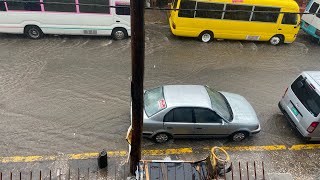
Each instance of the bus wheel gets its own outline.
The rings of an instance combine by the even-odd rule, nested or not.
[[[274,36],[269,40],[270,44],[275,46],[281,44],[283,41],[283,37],[279,35],[276,35]]]
[[[31,26],[26,26],[24,32],[27,37],[31,39],[39,39],[43,36],[43,32],[42,31],[38,26],[33,26],[33,25]]]
[[[203,31],[199,36],[199,40],[203,42],[207,42],[206,43],[211,41],[213,38],[213,33],[209,31]]]
[[[122,40],[128,37],[127,31],[123,28],[115,28],[114,30],[113,28],[112,35],[113,39],[118,40]]]

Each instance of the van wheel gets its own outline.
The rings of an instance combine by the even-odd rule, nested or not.
[[[243,131],[241,131],[233,133],[230,137],[231,140],[238,142],[243,140],[248,137],[249,134],[248,133]]]
[[[31,26],[26,26],[24,32],[24,33],[28,38],[33,39],[38,39],[42,38],[43,34],[42,30],[37,26],[33,25],[29,25]]]
[[[199,40],[203,42],[207,43],[213,40],[213,33],[210,31],[203,31],[199,36]]]
[[[114,30],[113,28],[112,35],[113,39],[116,40],[122,40],[128,37],[128,35],[127,31],[123,28],[115,28]]]
[[[276,35],[274,36],[269,40],[270,44],[275,46],[283,43],[283,37],[280,35]]]
[[[166,133],[159,133],[157,134],[153,137],[153,138],[156,143],[162,143],[167,142],[170,138],[170,136]]]

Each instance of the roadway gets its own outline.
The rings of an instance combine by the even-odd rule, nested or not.
[[[104,148],[116,157],[125,158],[128,147],[124,139],[129,123],[131,57],[130,56],[130,40],[114,41],[107,37],[55,36],[47,36],[41,40],[33,41],[18,35],[1,34],[0,39],[0,95],[0,123],[1,149],[0,153],[1,169],[11,168],[17,163],[28,162],[30,167],[38,167],[32,163],[50,160],[50,164],[58,167],[60,163],[54,163],[59,156],[64,160],[78,160],[82,157],[91,158]],[[148,152],[171,152],[164,149],[176,149],[175,154],[169,154],[170,158],[195,159],[202,157],[212,145],[230,147],[230,153],[234,161],[264,161],[268,172],[289,172],[297,179],[316,179],[320,176],[317,170],[319,166],[319,146],[315,144],[300,146],[305,143],[295,129],[291,127],[279,110],[277,104],[288,85],[303,70],[319,70],[319,45],[314,42],[306,34],[300,33],[296,42],[275,47],[263,42],[249,42],[220,40],[209,43],[201,43],[195,39],[174,37],[170,32],[166,21],[162,19],[165,14],[147,17],[146,31],[145,89],[165,84],[205,84],[218,90],[236,93],[246,97],[256,111],[261,123],[262,132],[239,143],[230,142],[226,139],[176,139],[164,144],[156,144],[147,139],[143,140],[142,148],[147,151],[144,158],[162,158],[167,155],[147,153]],[[191,148],[191,151],[183,152],[185,148]],[[243,146],[249,146],[248,150]]]

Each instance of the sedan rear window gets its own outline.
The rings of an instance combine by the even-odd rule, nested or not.
[[[163,92],[163,87],[159,87],[144,92],[144,108],[146,113],[148,117],[152,116],[157,113],[166,108],[167,107]]]
[[[291,86],[291,88],[294,93],[300,101],[311,114],[315,117],[317,117],[320,112],[320,98],[319,94],[315,91],[313,85],[308,83],[306,80],[306,78],[304,78],[301,76],[299,76],[293,83]]]

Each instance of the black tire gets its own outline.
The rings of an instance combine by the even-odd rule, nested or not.
[[[113,29],[113,30],[111,35],[114,40],[122,40],[127,38],[128,36],[127,30],[123,28],[117,28]]]
[[[284,37],[281,35],[274,35],[274,36],[270,38],[269,43],[272,45],[276,46],[282,44],[284,41]]]
[[[41,29],[37,26],[33,25],[29,25],[25,27],[24,32],[24,33],[28,38],[33,39],[41,39],[43,37],[43,33]]]
[[[157,143],[163,143],[168,141],[171,137],[169,134],[165,133],[160,133],[156,134],[153,138],[153,140]]]
[[[200,33],[199,37],[198,37],[201,42],[203,42],[207,43],[213,40],[214,36],[212,32],[210,31],[202,31],[204,32]]]
[[[249,135],[249,133],[244,131],[239,131],[234,133],[230,136],[230,138],[233,142],[234,141],[238,142],[243,140],[247,138]]]

